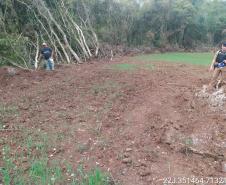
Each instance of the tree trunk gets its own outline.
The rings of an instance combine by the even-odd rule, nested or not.
[[[40,50],[39,47],[39,37],[37,33],[38,32],[35,32],[36,38],[36,49],[35,62],[34,64],[35,70],[38,68],[38,64],[39,50]]]
[[[61,27],[54,18],[49,10],[46,6],[44,2],[42,1],[44,0],[35,0],[37,1],[36,5],[38,6],[42,5],[40,6],[45,10],[42,13],[49,17],[50,19],[54,24],[62,35],[66,46],[67,46],[69,50],[78,63],[81,63],[81,61],[77,54],[76,53],[71,47],[69,44],[68,39],[67,41],[67,37],[65,33]]]

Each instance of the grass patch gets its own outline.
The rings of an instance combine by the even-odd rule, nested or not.
[[[121,64],[116,64],[112,65],[112,69],[114,70],[121,71],[132,71],[138,68],[138,65],[136,64],[123,63]]]
[[[134,71],[140,69],[144,69],[153,70],[154,68],[153,64],[139,64],[127,63],[124,63],[120,64],[113,64],[111,69],[118,71]]]
[[[188,64],[201,65],[205,66],[210,65],[211,61],[212,61],[213,55],[212,53],[184,53],[175,52],[171,53],[153,54],[144,55],[140,55],[132,58],[137,61],[155,62],[154,61],[173,62],[183,63]]]
[[[25,169],[22,168],[22,166],[16,166],[14,163],[13,158],[8,157],[4,156],[3,160],[4,166],[0,168],[0,183],[3,183],[5,185],[17,184],[18,185],[26,185],[30,184],[37,185],[45,185],[49,184],[52,185],[57,184],[80,185],[108,185],[113,184],[111,179],[108,175],[104,173],[99,169],[97,168],[90,171],[86,172],[80,167],[74,172],[68,164],[66,172],[62,169],[59,163],[52,164],[50,165],[48,159],[36,159],[31,162],[30,166]]]
[[[18,112],[18,107],[16,106],[11,106],[1,105],[0,103],[0,117],[8,116],[17,115],[18,115],[19,111]]]
[[[0,168],[0,179],[3,179],[2,182],[4,185],[17,184],[22,185],[31,184],[40,185],[49,184],[53,184],[51,178],[56,175],[57,179],[61,179],[61,173],[60,168],[56,165],[49,165],[48,151],[50,151],[49,139],[47,134],[43,133],[39,134],[38,133],[34,134],[24,131],[23,135],[25,139],[18,141],[19,146],[17,147],[16,151],[12,148],[7,145],[5,145],[2,151],[3,160],[3,164]]]
[[[108,175],[101,171],[100,169],[96,168],[90,171],[85,171],[80,165],[77,169],[73,170],[71,166],[66,162],[59,161],[51,159],[48,154],[51,154],[51,149],[49,145],[50,139],[46,134],[42,134],[38,136],[36,135],[28,136],[21,145],[16,151],[11,148],[7,145],[1,151],[2,160],[0,168],[0,184],[9,185],[13,184],[22,185],[26,185],[30,184],[37,185],[52,185],[57,184],[80,185],[108,185],[112,184],[112,182]]]
[[[89,173],[88,174],[88,178],[85,178],[85,183],[82,184],[87,185],[85,184],[89,185],[110,185],[110,181],[111,181],[106,175],[102,173],[99,169],[96,169],[94,170]]]
[[[84,172],[82,166],[77,169],[77,175],[76,173],[77,179],[77,181],[75,181],[71,184],[74,185],[116,185],[112,178],[110,178],[107,174],[102,172],[101,170],[97,168],[93,169],[88,172]]]

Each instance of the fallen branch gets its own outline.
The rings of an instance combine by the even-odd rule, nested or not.
[[[79,57],[75,51],[74,51],[69,43],[66,35],[60,24],[58,24],[58,23],[55,18],[54,18],[52,14],[45,4],[46,3],[42,0],[38,0],[36,4],[37,6],[41,5],[41,7],[44,11],[41,12],[41,14],[46,14],[47,17],[48,15],[49,20],[53,23],[61,34],[63,38],[65,44],[68,49],[73,56],[79,64],[80,62],[81,64],[81,61]]]
[[[217,154],[211,153],[207,151],[206,152],[200,151],[197,150],[197,149],[190,147],[184,147],[179,151],[185,154],[191,153],[195,154],[208,158],[213,158],[215,160],[224,160],[225,158],[226,157],[222,154]]]
[[[28,68],[26,68],[12,61],[7,58],[0,56],[0,60],[2,58],[3,59],[10,63],[12,65],[21,69],[25,70],[34,71]]]

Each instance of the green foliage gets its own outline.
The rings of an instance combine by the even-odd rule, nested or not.
[[[86,4],[89,9],[90,15],[92,15],[91,20],[96,32],[97,33],[99,38],[102,42],[106,42],[112,44],[126,44],[127,42],[127,35],[129,34],[133,21],[133,19],[136,13],[134,12],[135,8],[135,1],[128,1],[130,2],[123,1],[101,0],[97,0],[95,1],[85,1]],[[77,1],[77,7],[78,5],[80,1]],[[75,10],[79,11],[79,7]]]
[[[184,48],[191,48],[199,46],[201,43],[205,43],[211,45],[217,44],[224,39],[222,32],[226,26],[224,16],[225,18],[225,11],[222,10],[226,6],[226,2],[221,0],[216,1],[176,0],[163,0],[159,1],[155,0],[152,0],[149,6],[143,7],[143,13],[139,18],[135,20],[133,28],[130,33],[129,43],[135,45],[140,45],[144,44],[150,46],[165,47],[168,45],[178,45]],[[153,34],[155,38],[150,39],[147,34],[148,32]]]
[[[0,104],[0,129],[3,128],[3,121],[5,118],[11,116],[9,117],[17,116],[19,114],[18,107],[16,106],[7,106],[3,104]]]
[[[188,49],[206,45],[207,46],[216,46],[226,38],[226,13],[225,9],[226,5],[226,1],[222,0],[138,0],[70,0],[64,2],[69,14],[76,23],[82,27],[88,44],[92,49],[92,31],[96,32],[100,42],[112,45],[119,45],[138,46],[143,45],[152,47],[167,48],[183,48]],[[30,62],[34,59],[35,54],[36,32],[40,41],[48,41],[49,37],[44,28],[49,30],[49,25],[47,21],[38,11],[38,4],[33,3],[36,1],[26,0],[5,0],[0,2],[0,65],[16,64],[23,67],[29,67]],[[65,33],[72,48],[81,56],[82,50],[78,46],[75,29],[67,29],[71,26],[62,19],[62,5],[60,0],[43,0],[51,13],[61,26]],[[58,31],[59,39],[63,41],[63,36]],[[57,46],[58,50],[62,51],[58,44]],[[51,37],[55,37],[50,33]],[[90,29],[90,24],[93,29]]]
[[[30,47],[28,42],[28,38],[24,37],[20,36],[22,35],[8,34],[0,34],[0,55],[1,65],[5,65],[4,64],[8,65],[12,65],[12,63],[15,63],[20,66],[24,67],[28,66],[31,59],[29,57],[29,52]]]

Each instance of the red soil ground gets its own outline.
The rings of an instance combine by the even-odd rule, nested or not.
[[[131,71],[121,71],[111,68],[114,63],[128,62],[130,58],[123,58],[118,61],[113,61],[112,63],[96,62],[89,64],[66,66],[60,66],[53,72],[40,71],[36,72],[18,71],[16,75],[10,76],[5,69],[0,69],[0,102],[6,106],[18,106],[18,115],[4,117],[3,121],[9,131],[0,131],[0,136],[5,139],[0,143],[0,148],[7,144],[18,149],[19,141],[24,139],[19,129],[28,130],[33,134],[44,132],[50,136],[51,145],[49,153],[51,153],[51,147],[57,149],[51,157],[55,160],[68,161],[75,169],[81,162],[87,170],[98,165],[104,171],[109,171],[116,181],[124,185],[159,185],[166,181],[175,180],[177,184],[196,184],[189,181],[192,176],[209,181],[205,184],[213,184],[208,177],[212,177],[219,181],[226,176],[222,169],[226,154],[226,113],[221,110],[213,110],[204,99],[196,97],[195,93],[201,89],[203,84],[208,82],[210,75],[205,68],[196,66],[168,63],[154,63],[154,70],[142,68]],[[182,182],[182,178],[186,178],[186,182]]]

